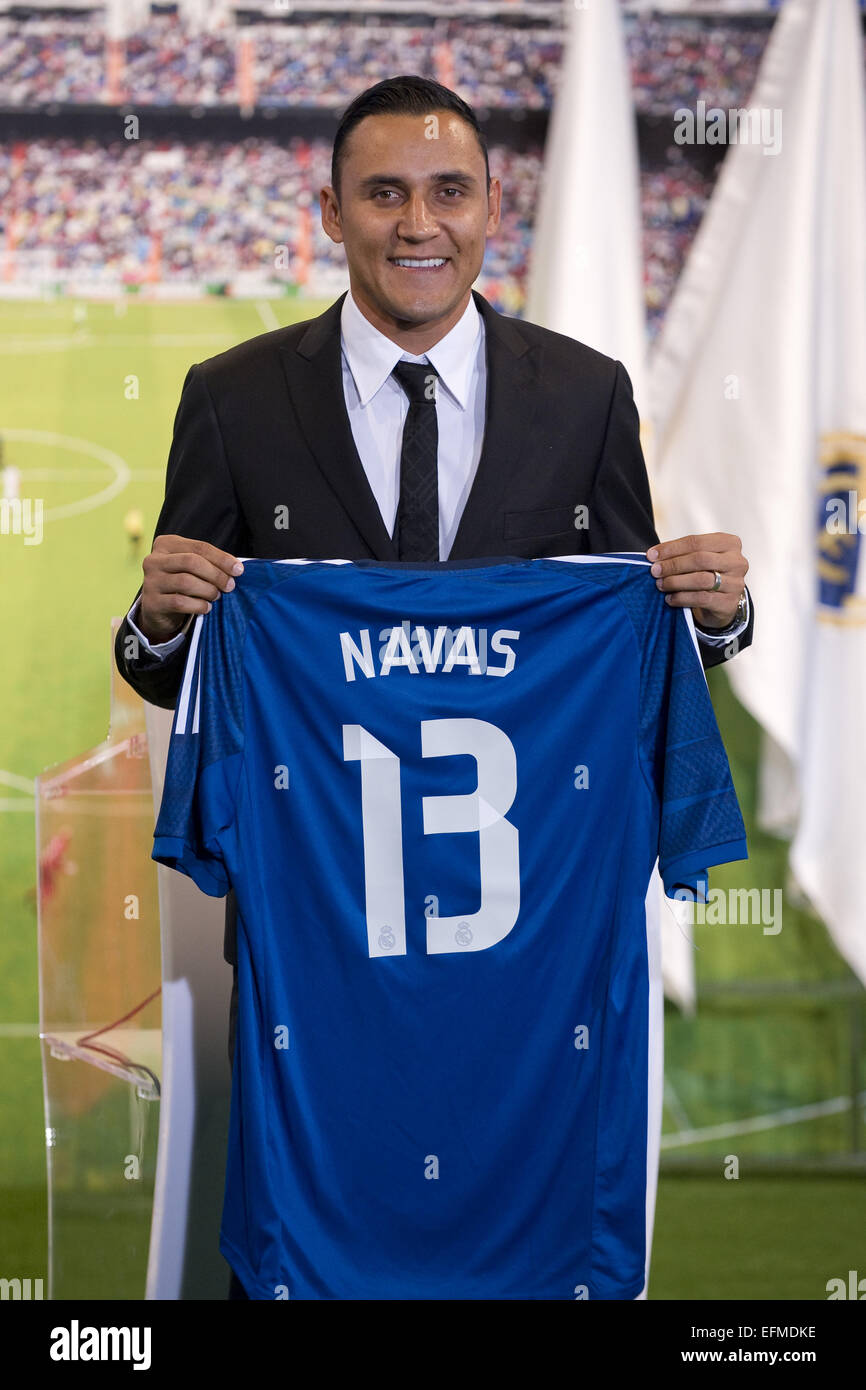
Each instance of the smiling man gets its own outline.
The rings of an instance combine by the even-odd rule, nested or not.
[[[471,302],[471,288],[482,267],[486,241],[499,227],[502,193],[501,180],[490,176],[486,142],[470,108],[442,88],[443,110],[424,110],[408,98],[409,83],[423,105],[428,85],[418,79],[404,78],[385,81],[362,95],[348,108],[337,134],[332,159],[332,184],[320,193],[323,228],[335,242],[346,244],[352,299],[370,324],[415,357],[426,353],[464,319]],[[692,606],[697,627],[713,640],[715,654],[706,653],[705,665],[750,643],[752,628],[744,579],[748,566],[737,537],[722,532],[671,540],[648,551],[658,583],[674,606]],[[565,378],[558,385],[567,392],[574,385]]]
[[[503,187],[489,172],[485,139],[471,108],[442,85],[415,75],[380,82],[348,105],[335,136],[330,184],[319,193],[323,229],[345,251],[350,288],[319,317],[257,336],[190,368],[184,381],[168,460],[165,497],[139,592],[116,638],[118,670],[145,699],[171,709],[177,700],[190,643],[190,623],[233,587],[242,556],[266,559],[330,559],[464,563],[491,556],[543,557],[621,551],[645,551],[670,604],[694,609],[704,666],[716,665],[751,640],[752,618],[743,582],[748,567],[736,537],[721,533],[658,542],[629,376],[622,364],[564,335],[500,314],[472,287],[482,268],[486,242],[498,229]],[[228,893],[225,956],[235,965],[235,908]],[[228,1052],[235,1059],[236,969]]]
[[[737,537],[717,532],[658,543],[630,381],[623,365],[562,334],[498,314],[472,286],[481,271],[486,243],[499,226],[502,187],[490,173],[485,139],[472,109],[450,90],[424,77],[402,76],[381,82],[356,98],[344,112],[332,149],[332,183],[319,193],[324,231],[345,249],[350,287],[321,317],[258,336],[189,369],[176,416],[163,504],[139,592],[116,640],[118,669],[147,700],[172,708],[180,685],[190,620],[231,588],[239,556],[419,558],[400,546],[399,502],[427,535],[439,522],[436,558],[645,550],[669,603],[693,608],[705,667],[715,665],[751,642],[753,618],[743,580],[748,568]],[[407,422],[428,454],[433,422],[394,371],[401,361],[433,367],[436,441],[430,476],[404,477],[403,431]]]
[[[501,181],[489,176],[487,159],[474,129],[459,114],[443,111],[420,115],[383,112],[352,122],[351,108],[333,146],[332,184],[320,193],[323,228],[333,241],[346,244],[352,299],[371,324],[414,356],[422,354],[447,335],[467,311],[471,286],[481,270],[487,238],[495,234],[500,219]]]

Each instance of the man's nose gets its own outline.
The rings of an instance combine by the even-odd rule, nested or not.
[[[404,233],[411,236],[419,236],[438,230],[438,224],[432,209],[428,205],[425,198],[419,194],[412,194],[409,199],[398,224],[398,233]]]

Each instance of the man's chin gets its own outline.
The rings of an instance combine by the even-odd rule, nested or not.
[[[450,295],[446,297],[421,292],[397,300],[390,296],[380,301],[382,312],[402,325],[420,326],[447,317],[456,307],[462,297]]]

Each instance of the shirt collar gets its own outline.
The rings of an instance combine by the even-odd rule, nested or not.
[[[346,294],[341,311],[342,346],[357,390],[361,406],[365,406],[377,392],[400,360],[422,361],[426,358],[436,370],[443,384],[463,410],[467,407],[478,338],[482,328],[480,316],[471,293],[465,310],[460,319],[442,339],[421,355],[411,355],[377,329],[359,309],[349,290]]]

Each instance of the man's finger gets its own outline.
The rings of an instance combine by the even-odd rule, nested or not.
[[[703,569],[697,569],[681,574],[672,574],[656,578],[656,587],[665,592],[698,591],[708,597],[714,593],[739,594],[743,587],[742,577],[735,573],[728,573]],[[721,583],[718,589],[714,589],[715,572],[721,573]]]
[[[213,565],[229,574],[240,574],[243,569],[242,562],[235,556],[205,541],[168,534],[158,536],[154,539],[152,553],[194,553],[202,557]]]
[[[230,571],[213,563],[203,555],[184,551],[164,551],[158,554],[153,553],[141,563],[150,584],[154,585],[162,592],[178,592],[179,576],[186,575],[207,581],[221,591],[227,591],[235,587],[235,582]]]
[[[717,571],[723,574],[730,574],[736,577],[744,577],[747,567],[744,557],[735,553],[715,553],[705,549],[663,561],[655,561],[650,569],[656,578],[664,578],[668,576],[707,573],[713,576]]]
[[[742,548],[740,537],[728,533],[708,533],[700,535],[691,535],[655,544],[645,553],[651,561],[658,559],[663,561],[702,551],[721,553],[728,551],[739,554]]]
[[[733,601],[735,594],[719,592],[713,593],[706,590],[684,590],[664,594],[665,601],[669,606],[697,608],[720,615],[730,614],[736,609],[736,605]],[[737,589],[736,598],[738,599],[741,591]]]
[[[176,572],[162,570],[151,576],[149,582],[151,606],[156,600],[175,595],[185,595],[214,601],[235,587],[235,580],[222,571],[211,568],[209,576],[193,573],[184,567]]]

